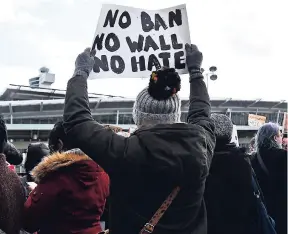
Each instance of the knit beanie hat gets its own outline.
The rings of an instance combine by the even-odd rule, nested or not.
[[[133,118],[136,125],[140,126],[144,124],[157,124],[164,123],[169,124],[181,121],[180,120],[181,112],[181,101],[177,93],[181,87],[181,80],[179,74],[172,68],[166,68],[156,71],[151,74],[149,82],[149,86],[141,91],[138,95],[134,104],[133,111]]]
[[[211,113],[211,118],[214,123],[215,127],[215,130],[216,140],[218,144],[221,140],[222,143],[230,143],[232,138],[233,128],[233,124],[230,118],[227,116],[223,114],[219,114],[213,113],[212,115]]]

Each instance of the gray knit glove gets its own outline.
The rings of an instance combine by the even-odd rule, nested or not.
[[[187,44],[185,45],[186,53],[186,62],[189,74],[191,79],[201,76],[202,78],[201,68],[203,57],[202,53],[198,50],[197,46],[192,44],[191,45]]]
[[[73,76],[73,77],[78,76],[82,76],[87,79],[89,75],[93,68],[94,64],[94,57],[96,53],[95,49],[94,51],[93,49],[92,52],[90,48],[86,48],[85,51],[78,55],[75,62],[75,70]]]

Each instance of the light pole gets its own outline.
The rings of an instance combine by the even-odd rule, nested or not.
[[[201,71],[206,78],[207,91],[208,90],[209,92],[209,77],[210,79],[210,80],[214,81],[218,79],[218,77],[216,73],[217,69],[217,67],[215,66],[211,66],[209,69],[209,71],[205,72],[205,69],[201,68]]]

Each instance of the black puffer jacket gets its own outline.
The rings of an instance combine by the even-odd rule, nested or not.
[[[109,174],[111,181],[111,219],[110,228],[112,234],[139,233],[142,228],[150,219],[173,189],[177,186],[181,186],[180,192],[154,230],[153,234],[206,234],[207,230],[206,219],[206,213],[203,196],[205,185],[215,144],[214,125],[210,118],[210,105],[208,93],[202,76],[191,81],[190,103],[188,117],[188,124],[183,123],[173,124],[162,124],[141,128],[128,138],[117,135],[110,130],[105,128],[93,120],[89,106],[87,90],[87,80],[79,75],[69,81],[67,89],[64,113],[64,128],[72,145],[81,149],[101,166]]]
[[[287,151],[282,149],[272,148],[268,149],[263,147],[260,151],[260,155],[268,172],[268,174],[264,171],[258,160],[256,153],[255,152],[253,156],[252,165],[255,171],[256,175],[264,196],[269,215],[271,215],[275,221],[277,234],[287,234]]]
[[[207,211],[208,227],[208,234],[257,234],[257,209],[255,196],[253,195],[251,167],[244,149],[239,148],[233,143],[224,145],[216,143],[216,147],[214,153],[209,175],[206,182],[205,199]]]

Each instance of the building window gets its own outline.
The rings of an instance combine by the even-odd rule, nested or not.
[[[40,124],[48,124],[48,119],[40,119]]]
[[[134,123],[133,119],[132,114],[119,114],[118,124],[121,125],[134,125]]]
[[[247,127],[248,123],[248,115],[249,113],[236,112],[232,112],[231,115],[231,119],[233,123],[233,124],[238,125],[246,125]]]
[[[92,117],[99,123],[102,124],[116,124],[116,114],[109,114],[111,115],[107,114],[109,115],[96,115]]]
[[[38,119],[31,119],[31,124],[39,124],[40,120]]]

